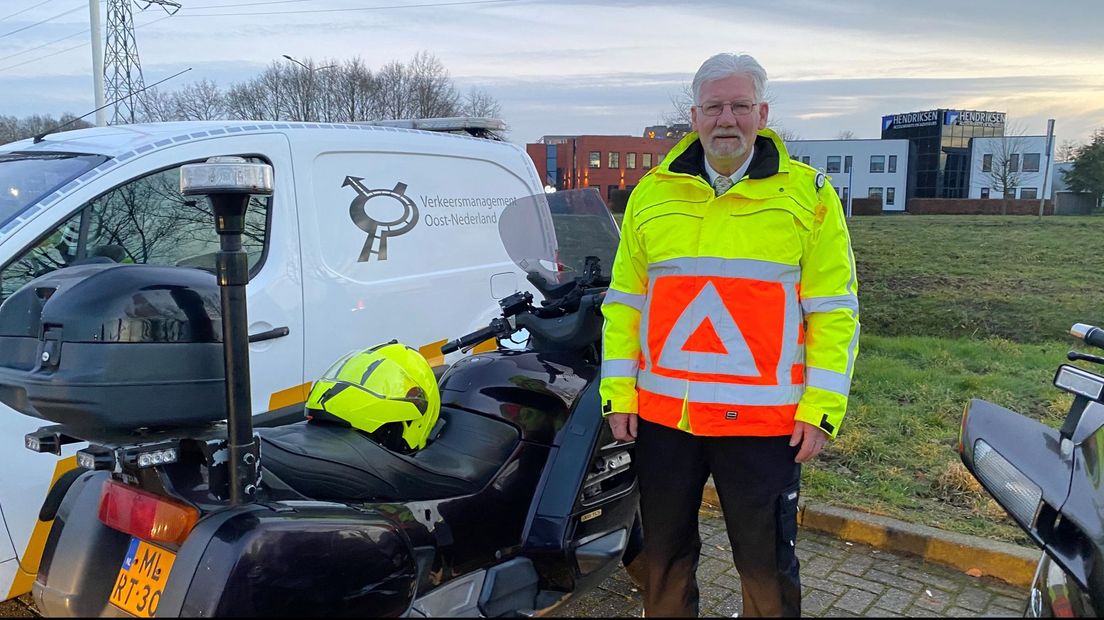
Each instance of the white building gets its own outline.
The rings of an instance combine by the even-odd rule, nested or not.
[[[1047,137],[1037,136],[973,137],[970,147],[971,157],[968,198],[1001,199],[1007,192],[1008,198],[1025,199],[1036,199],[1044,196],[1051,197],[1056,169],[1053,160],[1053,144],[1050,154],[1046,153]]]
[[[853,140],[796,140],[785,143],[791,157],[826,172],[849,214],[851,198],[881,197],[884,211],[904,211],[906,207],[906,190],[908,175],[909,141],[905,139],[857,139]]]

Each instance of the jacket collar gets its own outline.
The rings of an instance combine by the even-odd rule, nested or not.
[[[755,146],[752,161],[747,171],[747,177],[751,179],[764,179],[779,173],[789,173],[789,155],[782,140],[773,130],[764,129],[759,131],[755,141]],[[704,150],[696,132],[691,132],[673,148],[660,167],[661,171],[702,177],[708,181],[704,163]]]

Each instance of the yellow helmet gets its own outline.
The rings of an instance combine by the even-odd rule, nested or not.
[[[351,352],[336,362],[313,387],[306,404],[306,414],[309,419],[344,423],[369,434],[387,448],[407,453],[424,447],[438,419],[440,410],[440,396],[435,376],[427,360],[414,349],[393,341],[364,350]]]

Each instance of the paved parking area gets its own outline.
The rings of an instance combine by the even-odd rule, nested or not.
[[[975,578],[961,572],[915,558],[896,555],[859,544],[850,543],[803,529],[796,545],[801,564],[804,617],[999,617],[1022,616],[1027,600],[1027,591],[990,578]],[[698,571],[702,617],[732,617],[742,611],[739,578],[732,564],[724,523],[719,513],[704,509],[701,513],[702,560]],[[554,613],[554,617],[641,617],[642,598],[622,569],[605,581],[597,591],[565,605]]]
[[[990,578],[975,578],[959,571],[911,557],[897,555],[802,529],[797,544],[803,587],[803,615],[813,617],[999,617],[1022,616],[1027,599],[1027,591]],[[703,542],[703,556],[698,575],[701,592],[701,616],[732,617],[742,611],[739,578],[732,564],[724,523],[719,512],[703,508],[701,515],[701,535]],[[634,588],[625,572],[620,570],[605,581],[599,589],[567,604],[553,613],[552,617],[641,617],[643,597]],[[0,604],[0,617],[34,617],[28,596]]]

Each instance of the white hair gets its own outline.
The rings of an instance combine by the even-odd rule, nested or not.
[[[695,75],[692,84],[692,88],[695,104],[700,104],[701,88],[705,82],[741,75],[746,75],[752,79],[756,103],[762,101],[764,96],[767,82],[767,75],[765,70],[752,56],[745,54],[721,53],[711,57],[704,62]]]

